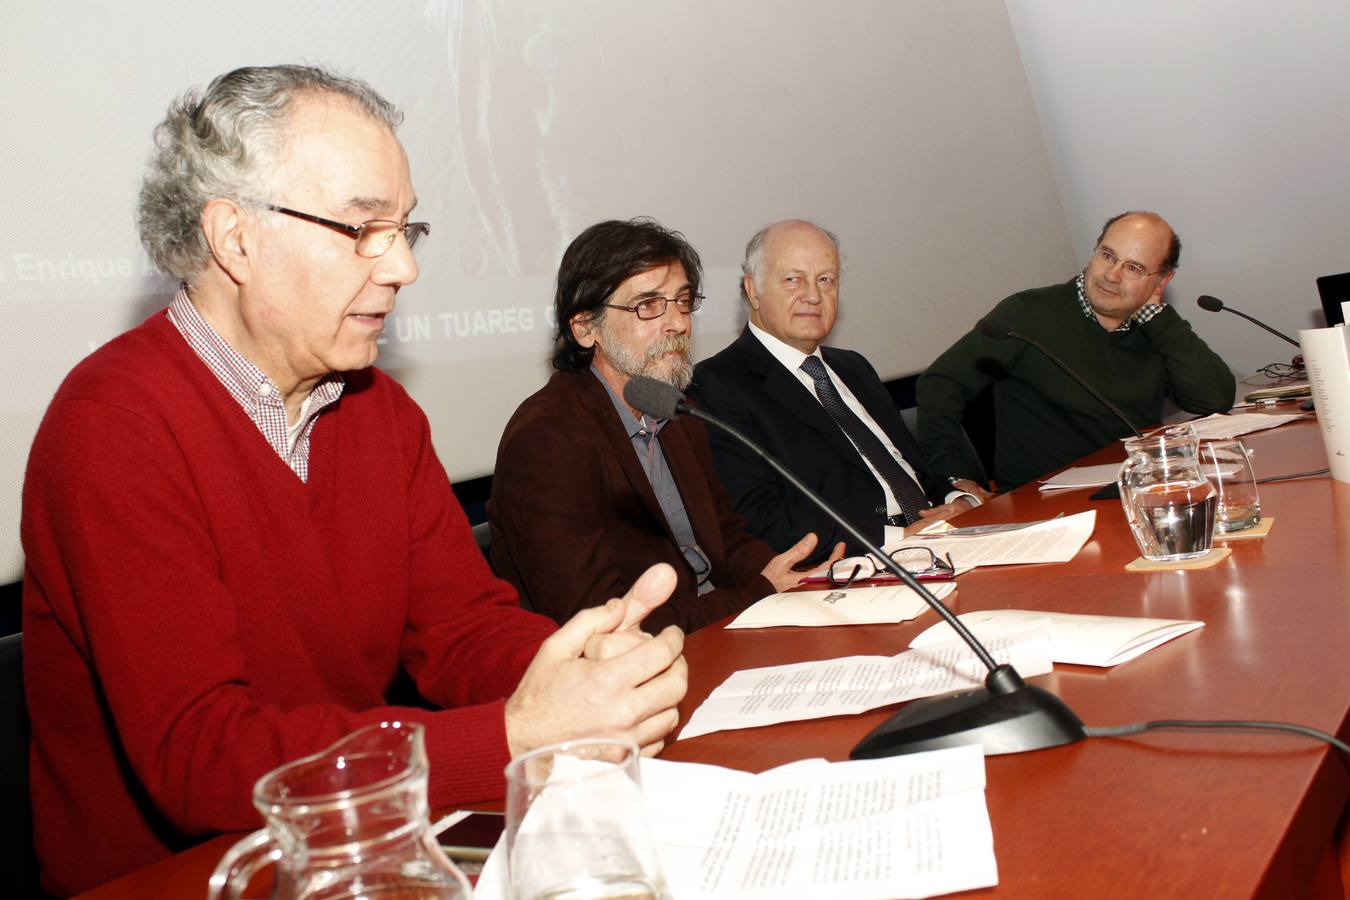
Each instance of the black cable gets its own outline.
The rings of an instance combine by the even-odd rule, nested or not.
[[[1294,381],[1306,379],[1306,371],[1304,367],[1281,363],[1273,363],[1255,370],[1264,377],[1277,383],[1285,381]]]
[[[1219,729],[1244,729],[1286,731],[1317,739],[1337,748],[1350,760],[1350,745],[1327,733],[1307,726],[1290,723],[1256,720],[1158,720],[1114,726],[1094,727],[1085,725],[1084,732],[1088,737],[1115,737],[1132,735],[1163,728]]]
[[[1329,468],[1323,468],[1323,469],[1287,474],[1268,476],[1256,479],[1256,483],[1260,484],[1300,478],[1325,475],[1329,474]]]

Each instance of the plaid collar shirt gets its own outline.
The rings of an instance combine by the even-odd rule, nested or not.
[[[184,286],[180,288],[168,309],[168,317],[195,353],[244,410],[276,453],[304,483],[308,481],[310,436],[320,414],[341,396],[345,383],[340,374],[332,373],[320,380],[300,410],[301,423],[294,429],[288,428],[286,411],[282,394],[265,374],[221,337],[192,303]]]
[[[1162,311],[1164,307],[1160,304],[1149,303],[1142,306],[1133,314],[1118,326],[1115,331],[1124,332],[1130,330],[1135,325],[1141,325],[1147,322]],[[1079,304],[1084,316],[1088,319],[1095,322],[1098,320],[1090,302],[1084,292],[1084,276],[1080,273],[1076,280],[1077,296]]]

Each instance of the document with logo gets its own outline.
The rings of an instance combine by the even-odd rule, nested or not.
[[[783,722],[856,714],[879,707],[983,684],[987,671],[967,645],[958,639],[890,656],[855,656],[743,670],[733,673],[698,706],[679,734],[680,740],[724,730],[762,726]],[[1025,678],[1051,671],[1049,631],[1041,627],[985,643],[997,663],[1011,662]]]
[[[994,641],[1038,627],[1047,629],[1050,640],[1050,655],[1053,662],[1104,667],[1121,664],[1177,637],[1203,627],[1203,621],[1105,616],[1002,609],[970,612],[957,617],[983,642]],[[917,636],[910,644],[910,648],[919,648],[950,640],[956,635],[950,625],[941,620]]]
[[[814,626],[899,623],[916,617],[930,607],[917,592],[904,585],[889,586],[778,593],[762,598],[725,627],[729,629],[758,628],[785,626]],[[925,585],[940,601],[956,588],[952,582]]]

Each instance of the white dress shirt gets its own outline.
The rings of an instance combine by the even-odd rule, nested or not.
[[[852,393],[842,379],[830,367],[817,346],[811,355],[820,360],[844,403],[875,435],[887,451],[917,484],[922,484],[914,469],[906,460],[887,435]],[[811,395],[819,401],[814,382],[800,367],[808,355],[752,324],[748,323],[749,330],[778,361],[801,382]],[[859,449],[859,456],[881,488],[886,501],[886,513],[888,517],[900,514],[902,509],[891,488]],[[889,545],[902,540],[905,530],[899,526],[885,525],[883,544]],[[943,501],[949,503],[960,497],[968,497],[975,506],[980,501],[966,492],[952,490]]]

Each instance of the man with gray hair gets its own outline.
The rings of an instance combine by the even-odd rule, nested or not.
[[[802,220],[787,220],[763,228],[748,242],[740,290],[750,309],[750,321],[736,342],[697,366],[691,393],[702,407],[751,436],[877,543],[893,544],[924,523],[955,516],[978,501],[968,493],[975,484],[949,486],[933,477],[879,376],[864,357],[853,351],[822,347],[834,325],[838,309],[841,268],[837,238],[827,230]],[[714,429],[709,432],[716,469],[752,532],[778,550],[806,529],[821,534],[821,548],[844,540],[852,553],[863,551],[805,497],[750,451]]]
[[[501,797],[507,759],[543,744],[597,734],[625,738],[654,753],[675,724],[687,677],[678,628],[649,638],[637,628],[675,585],[670,567],[652,567],[625,596],[556,625],[518,607],[514,592],[487,569],[433,448],[426,417],[400,386],[371,365],[397,292],[419,275],[413,249],[430,226],[408,220],[417,202],[393,107],[363,83],[308,66],[236,69],[174,103],[160,127],[140,198],[142,240],[158,266],[183,283],[169,306],[80,362],[57,392],[32,447],[25,484],[23,517],[25,658],[33,738],[31,787],[44,885],[57,893],[79,892],[177,851],[207,834],[257,827],[250,789],[261,775],[370,723],[398,719],[423,724],[430,767],[429,797],[432,807]],[[430,707],[392,705],[391,688],[405,675]]]

